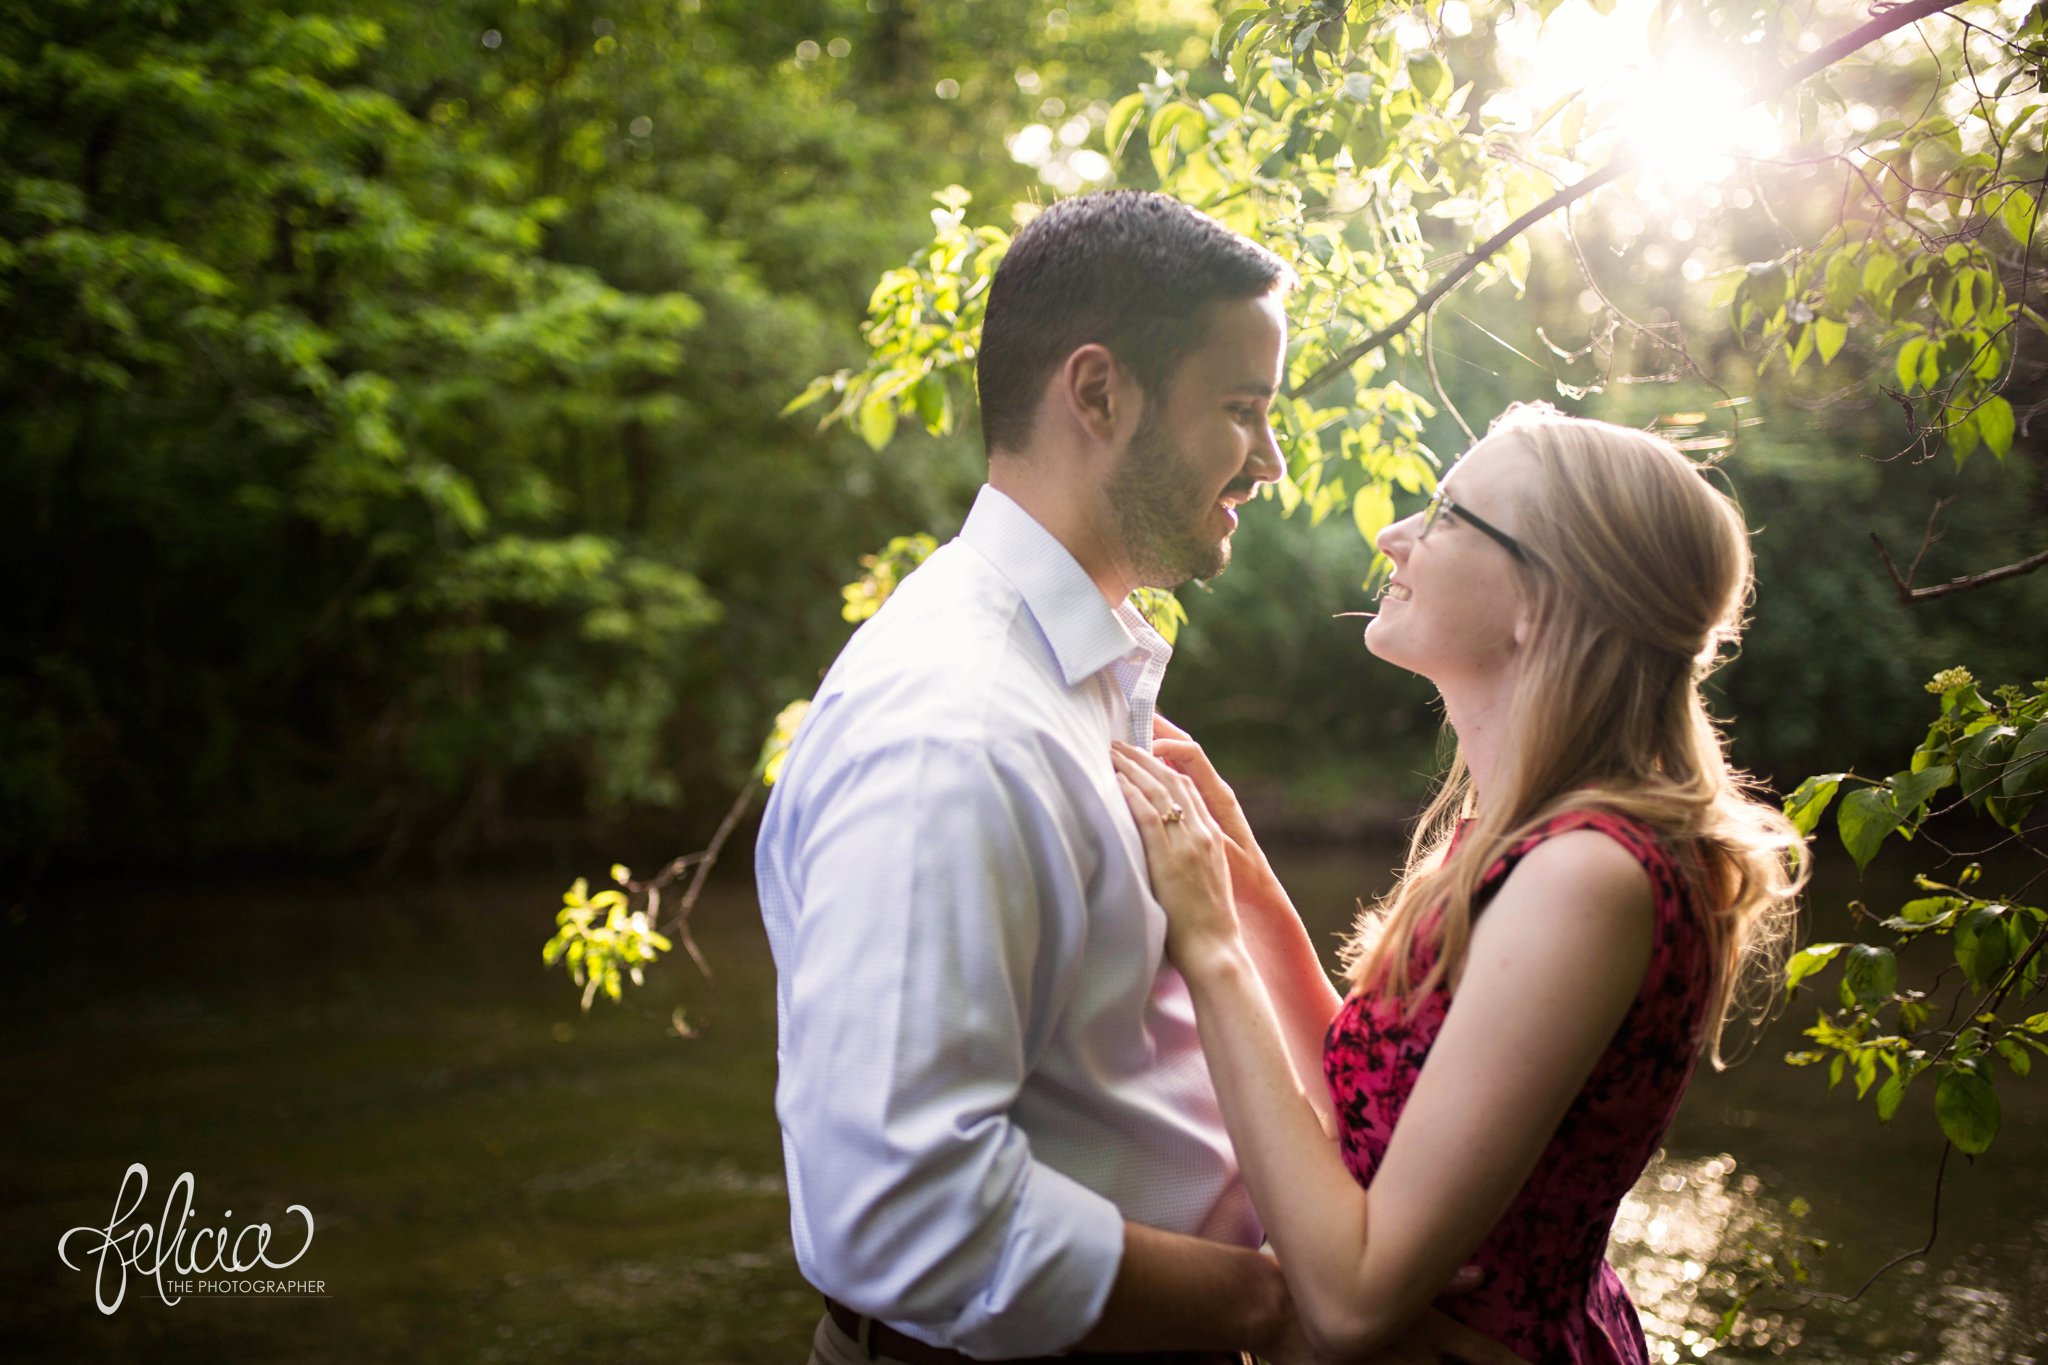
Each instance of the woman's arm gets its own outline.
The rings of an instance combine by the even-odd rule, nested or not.
[[[1440,1290],[1507,1209],[1638,993],[1649,958],[1654,912],[1649,877],[1624,848],[1594,831],[1573,831],[1547,840],[1525,856],[1477,923],[1451,1009],[1392,1137],[1368,1196],[1348,1173],[1294,1079],[1278,1021],[1229,906],[1221,850],[1199,848],[1214,826],[1167,825],[1161,814],[1186,798],[1172,773],[1144,758],[1120,753],[1118,765],[1145,841],[1156,891],[1170,918],[1169,947],[1194,996],[1202,1041],[1243,1171],[1306,1328],[1321,1353],[1340,1359],[1365,1355],[1397,1336]]]
[[[1342,1003],[1288,896],[1260,848],[1234,794],[1197,743],[1189,735],[1163,718],[1155,718],[1153,754],[1191,780],[1225,841],[1231,891],[1247,950],[1275,1011],[1293,1073],[1326,1129],[1334,1134],[1334,1117],[1323,1072],[1324,1035]]]

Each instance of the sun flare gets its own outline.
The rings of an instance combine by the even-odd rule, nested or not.
[[[1604,16],[1583,3],[1563,5],[1539,26],[1526,11],[1500,29],[1503,57],[1512,84],[1488,111],[1531,123],[1543,118],[1574,133],[1558,135],[1581,160],[1599,161],[1625,154],[1648,180],[1678,192],[1715,184],[1731,175],[1742,157],[1772,157],[1783,150],[1782,134],[1767,109],[1751,104],[1741,82],[1726,67],[1699,53],[1653,50],[1646,28],[1652,5],[1641,0],[1625,0]]]

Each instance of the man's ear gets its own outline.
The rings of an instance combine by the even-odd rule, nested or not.
[[[1135,398],[1135,388],[1128,373],[1106,346],[1091,342],[1069,353],[1056,378],[1059,394],[1071,419],[1079,423],[1093,438],[1104,443],[1115,443],[1120,423],[1133,415],[1124,410]]]

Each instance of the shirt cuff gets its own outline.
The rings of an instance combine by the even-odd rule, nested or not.
[[[1053,1355],[1069,1349],[1099,1321],[1123,1256],[1123,1215],[1109,1199],[1050,1167],[1035,1163],[1012,1216],[1012,1236],[992,1281],[966,1304],[944,1343],[968,1355],[990,1359]]]

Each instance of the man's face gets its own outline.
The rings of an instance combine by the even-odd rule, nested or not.
[[[1192,578],[1212,579],[1228,564],[1238,505],[1252,496],[1259,484],[1279,479],[1283,465],[1267,415],[1284,373],[1287,321],[1278,291],[1253,298],[1212,304],[1198,321],[1204,327],[1202,342],[1183,356],[1156,400],[1148,396],[1137,428],[1111,476],[1107,491],[1119,540],[1142,586],[1171,587]]]

